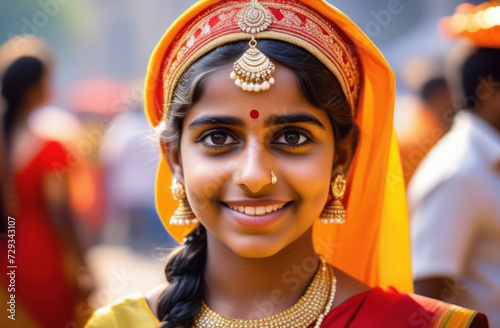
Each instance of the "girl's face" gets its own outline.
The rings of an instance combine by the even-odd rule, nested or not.
[[[232,67],[221,68],[208,79],[202,99],[190,110],[183,122],[179,159],[176,163],[171,163],[174,174],[184,184],[192,210],[208,232],[240,256],[252,258],[272,256],[296,240],[307,231],[318,218],[327,200],[334,162],[335,153],[333,129],[327,113],[312,106],[301,95],[293,73],[282,66],[277,66],[275,73],[276,83],[267,91],[257,93],[244,91],[238,88],[229,77]],[[271,170],[276,175],[277,183],[271,184]]]

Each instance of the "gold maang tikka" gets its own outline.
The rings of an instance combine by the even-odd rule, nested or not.
[[[238,15],[238,25],[243,32],[251,33],[251,39],[249,43],[250,47],[240,59],[234,63],[233,70],[230,75],[231,79],[235,81],[235,84],[243,90],[251,92],[256,92],[268,90],[275,81],[272,76],[276,66],[257,48],[257,42],[255,38],[256,33],[266,30],[272,22],[271,14],[269,10],[265,8],[256,0],[251,0],[250,4],[242,9]]]

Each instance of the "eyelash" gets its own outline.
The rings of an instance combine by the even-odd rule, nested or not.
[[[231,145],[235,144],[234,143],[219,145],[211,145],[204,141],[206,139],[212,135],[216,133],[223,133],[236,140],[238,139],[234,137],[229,132],[223,129],[212,129],[203,133],[197,140],[197,142],[201,143],[204,147],[215,150],[219,150],[224,147]]]
[[[307,132],[302,129],[298,128],[283,128],[279,133],[278,137],[274,138],[272,144],[278,145],[282,147],[293,149],[304,147],[312,142],[312,136]],[[235,144],[236,143],[232,143],[220,145],[213,145],[203,141],[215,133],[222,133],[226,134],[231,138],[238,140],[232,134],[227,131],[223,129],[213,129],[205,132],[196,140],[200,143],[205,147],[209,149],[215,150],[219,150],[225,147]],[[296,144],[276,143],[275,141],[281,138],[284,134],[291,132],[297,132],[301,136],[305,137],[307,139],[300,144]]]
[[[309,144],[313,141],[313,139],[311,135],[306,131],[302,129],[294,127],[295,128],[285,128],[280,131],[278,137],[274,139],[272,143],[280,146],[292,149],[296,149],[307,146]],[[307,139],[299,144],[297,144],[275,143],[275,141],[279,139],[287,133],[291,132],[297,132],[299,135],[299,139],[300,141],[300,136],[306,137],[304,138]]]

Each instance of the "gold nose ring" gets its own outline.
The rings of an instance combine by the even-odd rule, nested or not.
[[[271,184],[273,185],[277,183],[277,178],[273,171],[271,171]]]

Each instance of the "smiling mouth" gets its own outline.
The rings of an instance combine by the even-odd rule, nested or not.
[[[268,214],[279,210],[285,207],[287,207],[293,202],[291,201],[284,204],[279,204],[263,206],[241,206],[231,205],[221,202],[223,205],[235,211],[237,211],[244,214],[254,216],[258,216]]]

